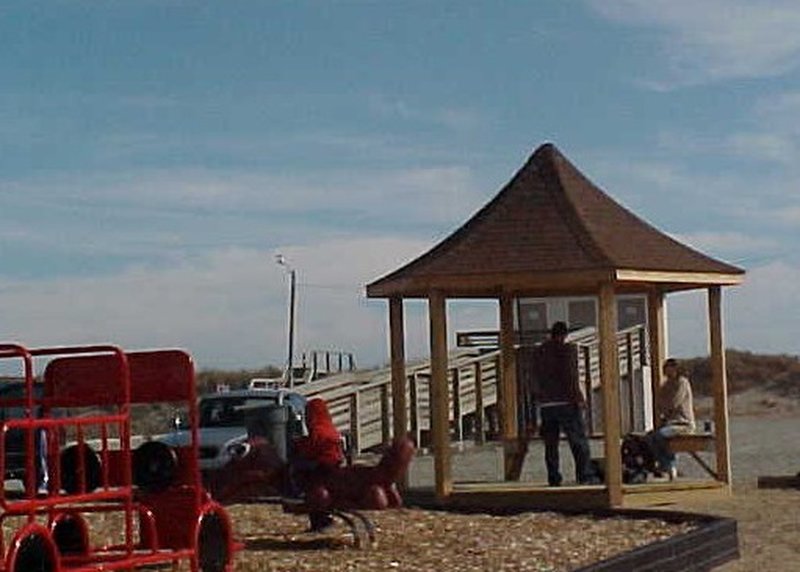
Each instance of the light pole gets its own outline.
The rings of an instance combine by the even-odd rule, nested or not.
[[[276,254],[276,262],[285,268],[289,274],[290,280],[289,320],[288,331],[288,363],[286,375],[286,382],[289,388],[293,388],[293,357],[294,335],[295,309],[296,281],[296,270],[290,266],[282,254]]]

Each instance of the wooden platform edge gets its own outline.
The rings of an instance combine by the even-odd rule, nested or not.
[[[706,485],[696,484],[679,485],[665,484],[664,488],[659,490],[656,485],[646,490],[626,490],[623,496],[623,507],[628,508],[649,508],[666,507],[677,504],[699,500],[707,501],[713,498],[718,499],[732,496],[732,488],[725,483],[713,482]]]
[[[759,476],[757,482],[757,487],[760,489],[780,489],[793,488],[800,489],[800,473],[796,475],[786,476]]]

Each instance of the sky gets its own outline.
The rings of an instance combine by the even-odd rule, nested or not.
[[[363,286],[419,255],[451,233],[494,196],[541,143],[552,142],[611,197],[663,231],[703,251],[748,270],[743,286],[725,289],[726,346],[760,352],[798,354],[800,281],[800,6],[796,1],[686,0],[399,1],[4,0],[0,14],[0,338],[30,345],[112,342],[127,348],[184,347],[202,368],[250,368],[286,362],[289,278],[275,256],[281,253],[297,275],[296,350],[337,349],[354,352],[358,365],[369,366],[388,362],[386,302],[366,299]],[[685,294],[668,296],[670,351],[682,357],[707,352],[705,295]],[[449,331],[497,327],[497,304],[450,302]],[[424,356],[428,344],[425,305],[407,303],[407,355]]]

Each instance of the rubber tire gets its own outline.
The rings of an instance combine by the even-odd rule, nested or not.
[[[61,515],[61,517],[55,524],[52,529],[51,534],[54,542],[58,550],[60,555],[75,555],[88,553],[88,538],[84,535],[87,528],[86,524],[79,515],[66,513]]]
[[[86,492],[92,492],[100,486],[102,477],[102,471],[100,458],[97,454],[89,445],[85,444],[81,445],[76,444],[70,446],[63,450],[60,457],[61,475],[61,487],[69,494],[75,494],[80,492],[79,489],[78,468],[80,456],[80,448],[82,447],[84,451],[84,464]]]
[[[141,444],[132,454],[133,483],[144,491],[150,493],[158,493],[168,488],[174,481],[178,466],[177,455],[171,447],[159,441],[149,441]]]
[[[50,552],[47,548],[47,540],[42,536],[38,534],[31,534],[21,541],[19,550],[16,557],[14,568],[12,572],[53,572],[56,568],[56,564],[53,560]]]
[[[231,556],[229,552],[229,532],[224,520],[215,512],[209,512],[202,517],[198,539],[197,554],[200,572],[225,572]]]

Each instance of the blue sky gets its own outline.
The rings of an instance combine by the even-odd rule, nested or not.
[[[795,354],[800,295],[800,7],[794,2],[643,0],[464,2],[212,2],[169,0],[4,1],[0,16],[0,337],[34,345],[109,340],[128,347],[185,346],[203,367],[249,367],[284,361],[288,279],[273,257],[281,251],[299,275],[298,348],[344,347],[367,365],[386,361],[385,305],[364,299],[363,285],[431,247],[495,195],[538,144],[550,140],[612,197],[679,239],[748,270],[746,285],[726,291],[727,343],[736,348]],[[681,356],[705,352],[703,297],[683,295],[669,298],[671,349]],[[451,304],[452,329],[494,325],[493,306]],[[424,307],[410,305],[408,342],[411,355],[426,352]]]

